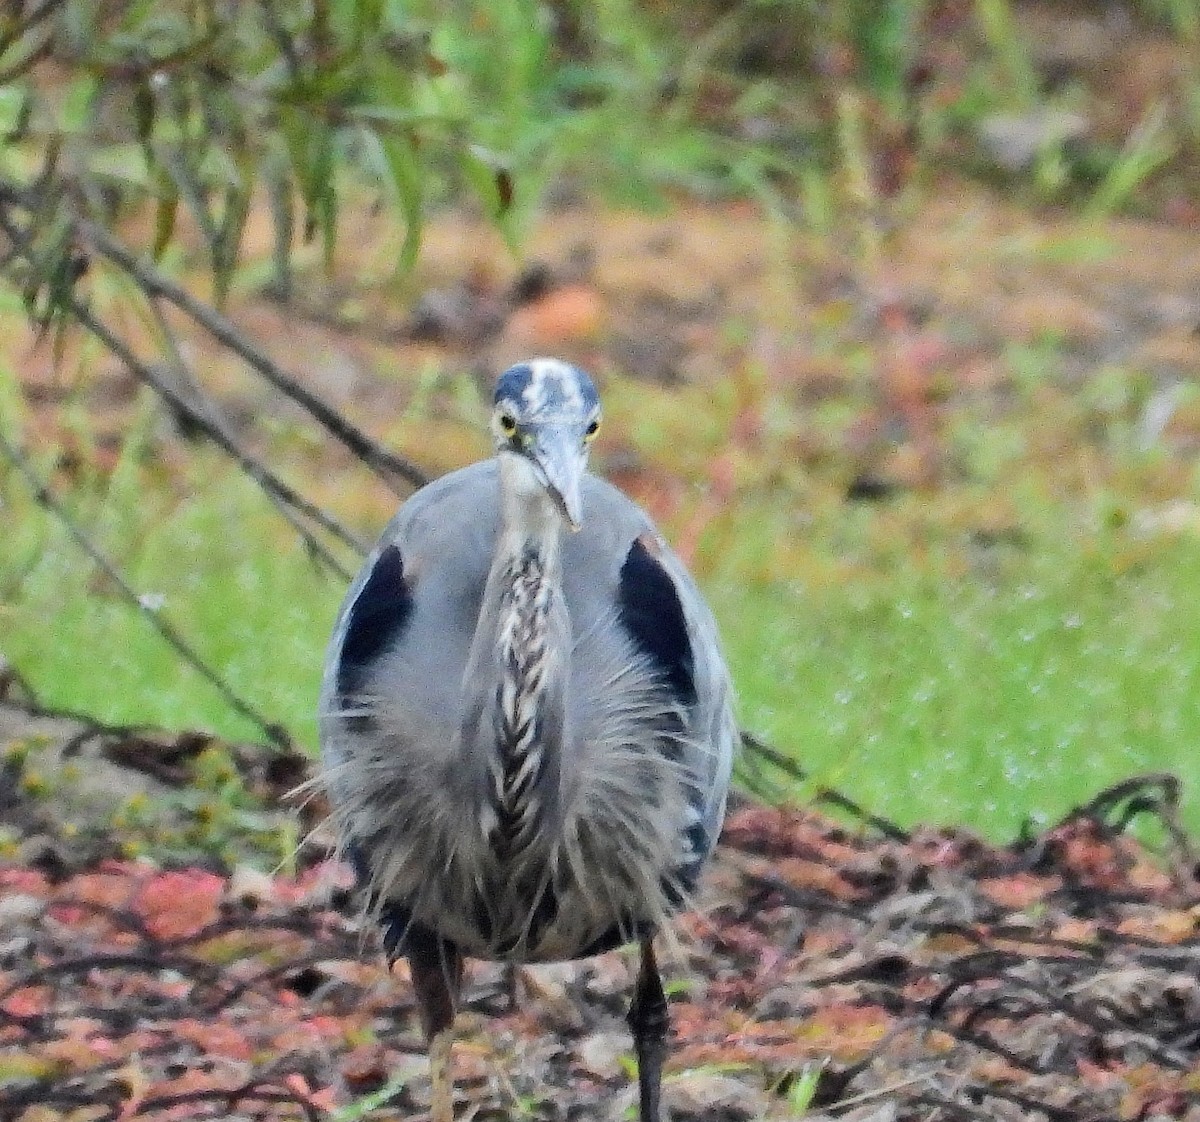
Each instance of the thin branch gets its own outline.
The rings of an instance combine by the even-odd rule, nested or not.
[[[151,298],[148,302],[167,349],[177,377],[191,399],[179,394],[183,409],[171,396],[170,388],[165,392],[152,382],[157,392],[190,423],[200,425],[207,436],[216,441],[261,488],[282,516],[297,532],[310,550],[324,563],[346,580],[352,576],[314,536],[293,512],[298,511],[364,557],[370,548],[333,516],[295,491],[275,475],[266,465],[237,444],[221,411],[197,380],[184,359],[175,334],[156,299]],[[134,372],[145,381],[142,370],[135,367]],[[143,364],[147,373],[152,373],[153,367]]]
[[[820,804],[824,803],[838,808],[848,813],[866,825],[874,828],[891,840],[906,845],[911,839],[911,834],[892,821],[867,810],[855,801],[833,788],[822,788],[814,796],[813,802]]]
[[[894,1096],[896,1092],[923,1083],[928,1085],[932,1084],[932,1078],[927,1074],[922,1074],[897,1081],[841,1099],[828,1105],[826,1109],[831,1112],[841,1112],[874,1100]]]
[[[832,788],[822,788],[815,793],[813,802],[831,804],[847,812],[865,824],[876,829],[889,839],[903,843],[910,841],[910,834],[890,820],[870,812],[844,794]],[[805,783],[812,781],[810,774],[792,759],[777,749],[767,744],[752,733],[743,732],[741,736],[742,747],[748,757],[763,760],[798,782]]]
[[[67,304],[79,323],[94,335],[142,381],[148,385],[181,416],[201,431],[229,456],[256,483],[317,559],[347,581],[352,575],[296,515],[303,515],[364,557],[369,547],[338,520],[295,490],[237,442],[229,432],[214,404],[208,400],[186,366],[173,335],[154,298],[149,298],[150,306],[179,373],[198,403],[189,400],[165,381],[79,299],[70,297]],[[31,244],[28,235],[0,211],[0,226],[8,236],[14,252],[29,257]]]
[[[24,75],[29,70],[51,54],[54,44],[54,37],[52,32],[48,32],[42,40],[28,51],[24,56],[0,72],[0,85],[8,85]]]
[[[297,80],[303,78],[303,69],[301,57],[296,45],[284,28],[270,0],[259,0],[263,15],[265,28],[286,62],[291,78]]]
[[[237,463],[242,470],[259,486],[319,560],[346,580],[352,576],[333,554],[301,523],[292,510],[300,511],[361,554],[368,552],[363,543],[337,521],[307,500],[237,444],[218,422],[204,414],[166,382],[81,301],[72,298],[68,306],[78,322],[91,333],[141,380],[147,384],[184,417],[199,428]]]
[[[811,777],[797,762],[771,746],[752,733],[744,731],[741,734],[741,745],[744,752],[752,758],[763,758],[771,765],[799,782],[807,782]]]
[[[268,719],[253,706],[233,691],[227,682],[205,662],[201,656],[172,624],[157,612],[147,607],[137,592],[108,558],[87,536],[36,473],[22,452],[0,432],[0,452],[25,480],[38,503],[56,517],[79,547],[101,570],[119,591],[125,600],[147,619],[164,640],[217,691],[231,709],[257,726],[272,743],[279,747],[289,748],[293,740],[285,727]]]
[[[198,225],[206,247],[211,255],[217,240],[217,231],[200,187],[188,166],[185,154],[177,155],[168,148],[157,153],[179,192],[185,200]]]
[[[75,229],[91,247],[127,272],[149,293],[164,298],[191,317],[223,345],[240,357],[278,390],[303,408],[399,494],[391,477],[398,476],[412,486],[423,486],[429,477],[413,463],[385,448],[294,379],[239,332],[228,318],[202,302],[152,266],[141,260],[98,224],[86,219],[75,219]]]
[[[41,4],[19,16],[8,17],[12,20],[0,36],[0,53],[7,51],[9,47],[36,25],[51,16],[57,8],[65,7],[65,0],[45,0]]]

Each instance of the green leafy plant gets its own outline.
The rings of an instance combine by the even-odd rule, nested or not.
[[[375,1091],[364,1095],[335,1110],[332,1115],[333,1122],[360,1122],[373,1116],[375,1112],[386,1107],[391,1100],[402,1091],[409,1080],[408,1073],[403,1073],[393,1077],[382,1087]]]
[[[788,1108],[794,1117],[801,1117],[808,1112],[817,1091],[822,1073],[826,1065],[822,1063],[811,1063],[805,1065],[790,1081],[785,1096]]]
[[[995,61],[1000,76],[999,80],[1009,106],[1026,108],[1036,103],[1039,95],[1039,82],[1031,61],[1028,48],[1022,36],[1016,15],[1009,0],[975,0],[975,10],[981,35]]]
[[[1129,135],[1124,145],[1084,208],[1085,215],[1093,219],[1105,217],[1119,210],[1127,204],[1138,188],[1173,156],[1177,148],[1170,134],[1163,105],[1157,104],[1149,109]]]

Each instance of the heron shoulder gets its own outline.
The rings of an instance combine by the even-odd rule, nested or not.
[[[681,704],[696,702],[698,670],[702,679],[717,652],[716,629],[703,599],[684,566],[665,543],[644,511],[618,488],[591,473],[582,479],[583,525],[579,533],[564,532],[562,563],[563,589],[577,636],[617,619],[628,636],[654,662]],[[443,626],[471,630],[475,621],[498,530],[499,474],[495,458],[451,472],[419,490],[401,506],[347,597],[342,657],[357,652],[373,656],[387,640],[383,630],[390,625],[394,639],[408,622],[415,606],[436,601]],[[404,593],[397,590],[398,577],[403,577]]]
[[[361,689],[371,666],[405,626],[413,608],[411,588],[405,577],[403,557],[399,549],[390,543],[383,546],[365,569],[357,589],[347,600],[344,609],[334,683],[338,697],[345,702]]]
[[[493,458],[449,473],[411,495],[392,519],[346,596],[330,653],[330,674],[342,696],[361,686],[370,668],[387,650],[410,644],[427,658],[445,659],[447,671],[464,656],[476,623],[498,530],[499,471]],[[646,514],[619,489],[594,475],[586,475],[582,487],[584,523],[580,532],[563,534],[562,586],[576,637],[617,626],[654,665],[681,705],[707,707],[724,685],[715,625],[702,598],[683,565],[660,537]]]
[[[693,639],[681,600],[681,590],[660,560],[662,546],[651,534],[644,534],[635,539],[630,545],[621,566],[618,599],[618,618],[642,652],[649,657],[677,702],[690,709],[697,701],[697,692],[694,671]]]

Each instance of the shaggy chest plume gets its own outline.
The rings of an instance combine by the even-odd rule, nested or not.
[[[494,726],[497,749],[490,764],[490,811],[486,835],[498,864],[507,864],[518,858],[532,843],[542,806],[537,786],[544,755],[542,703],[547,671],[547,624],[552,587],[546,579],[546,559],[534,550],[528,550],[508,568],[500,604],[497,657],[502,676],[496,687]]]

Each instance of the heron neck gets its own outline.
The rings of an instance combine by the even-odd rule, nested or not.
[[[482,703],[474,730],[475,746],[487,760],[481,820],[492,848],[502,860],[517,857],[536,835],[539,823],[556,809],[560,758],[564,733],[565,691],[570,654],[569,625],[561,592],[561,519],[544,490],[502,487],[501,521],[468,673],[480,676],[466,686]]]
[[[500,501],[501,513],[499,530],[489,578],[489,592],[496,577],[502,578],[499,586],[494,589],[502,601],[508,600],[513,609],[519,611],[524,601],[515,595],[517,589],[513,582],[517,574],[525,574],[527,582],[535,580],[546,591],[557,589],[561,580],[561,541],[563,521],[542,483],[535,477],[532,469],[522,457],[501,456],[500,461],[501,490]]]

